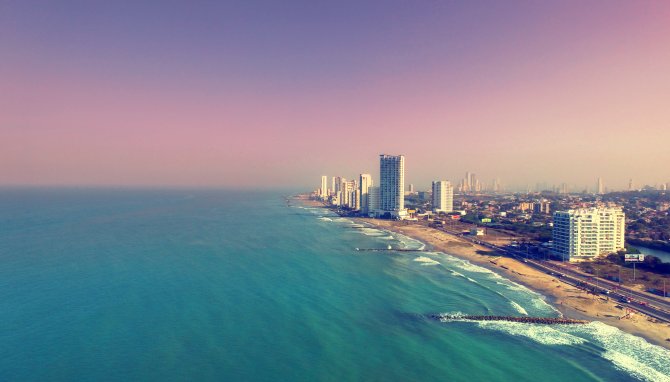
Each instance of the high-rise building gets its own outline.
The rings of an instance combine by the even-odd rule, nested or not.
[[[366,215],[370,213],[368,197],[369,189],[373,186],[373,182],[372,178],[370,174],[360,174],[359,182],[360,202],[360,209],[361,213],[366,214]]]
[[[345,199],[344,185],[346,184],[346,179],[342,177],[339,176],[334,178],[334,192],[333,194],[337,196],[337,203],[333,203],[334,205],[341,206],[345,206],[346,204],[344,203]]]
[[[634,191],[634,185],[632,177],[631,179],[629,179],[628,187],[628,191]]]
[[[361,207],[361,197],[360,190],[361,189],[357,188],[352,191],[352,194],[350,208],[351,208],[356,211],[360,211]]]
[[[351,209],[356,210],[360,210],[360,195],[358,192],[358,185],[356,180],[346,182],[346,188],[348,195],[346,206]]]
[[[597,255],[612,253],[625,248],[625,215],[620,207],[600,207],[596,208],[580,209],[564,211],[558,211],[554,213],[553,241],[553,252],[564,260],[577,261],[593,259]]]
[[[326,199],[328,196],[328,187],[327,185],[328,181],[328,177],[324,175],[324,176],[321,177],[321,181],[320,196],[322,199]]]
[[[408,214],[404,206],[404,155],[395,156],[382,154],[380,157],[380,204],[379,208],[382,214],[388,213],[397,218],[403,218]]]
[[[600,176],[597,180],[597,194],[601,195],[604,194],[604,186],[603,181],[601,177]]]
[[[348,208],[350,207],[351,199],[351,191],[353,191],[353,186],[351,182],[346,180],[347,179],[343,178],[340,186],[341,192],[341,201],[340,205]]]
[[[453,188],[450,182],[444,180],[439,181],[432,181],[432,196],[433,200],[432,203],[434,212],[453,212]]]
[[[380,204],[380,187],[371,186],[368,190],[367,205],[368,213],[367,211],[368,216],[374,216],[378,215],[379,208]]]

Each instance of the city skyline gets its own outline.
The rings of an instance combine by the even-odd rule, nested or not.
[[[91,4],[18,2],[12,1],[0,4],[0,77],[4,91],[0,95],[0,185],[184,186],[312,188],[315,175],[373,173],[377,165],[370,153],[393,152],[407,155],[407,182],[426,189],[436,177],[457,182],[468,170],[487,183],[498,177],[508,188],[522,188],[542,182],[592,188],[599,176],[608,189],[626,189],[630,177],[639,186],[669,182],[670,111],[665,103],[670,97],[670,3],[605,1],[522,3],[476,2],[422,5],[393,2],[313,5],[309,2],[220,4],[177,4],[121,2]]]

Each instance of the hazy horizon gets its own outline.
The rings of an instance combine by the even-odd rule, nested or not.
[[[593,189],[599,176],[608,189],[625,189],[631,177],[637,186],[670,182],[670,106],[670,3],[661,1],[513,2],[480,1],[459,3],[353,2],[247,2],[219,4],[107,2],[98,4],[7,1],[0,6],[0,185],[266,188],[315,189],[322,175],[351,177],[370,172],[377,180],[379,153],[406,155],[406,182],[425,189],[432,179],[446,179],[456,183],[470,170],[488,185],[495,177],[508,187],[566,184]]]

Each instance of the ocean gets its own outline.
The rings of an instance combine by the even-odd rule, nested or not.
[[[560,315],[543,297],[488,270],[443,253],[424,251],[394,251],[398,249],[424,249],[424,244],[400,235],[363,226],[324,210],[287,202],[282,192],[200,190],[7,189],[0,190],[0,381],[551,381],[670,381],[670,351],[598,322],[580,326],[547,326],[506,322],[443,322],[427,318],[431,314],[448,313],[545,316]],[[359,249],[386,249],[390,245],[393,250],[365,251]]]

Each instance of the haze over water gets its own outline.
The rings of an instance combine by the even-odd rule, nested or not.
[[[288,206],[280,192],[117,190],[17,189],[0,191],[0,380],[239,380],[262,381],[366,380],[535,381],[670,381],[669,352],[600,323],[568,327],[485,322],[438,322],[424,317],[431,313],[449,313],[554,316],[558,314],[541,296],[468,262],[436,252],[362,252],[354,248],[422,249],[424,245],[402,236],[357,225],[322,209]]]

